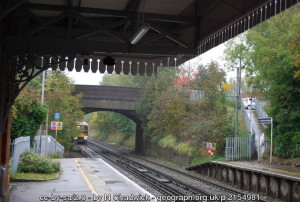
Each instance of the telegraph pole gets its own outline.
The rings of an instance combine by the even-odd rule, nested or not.
[[[241,57],[240,60],[240,64],[238,68],[237,66],[237,78],[236,93],[236,119],[235,123],[236,121],[235,126],[235,137],[239,136],[238,135],[238,109],[239,105],[240,93],[240,86],[241,70]]]

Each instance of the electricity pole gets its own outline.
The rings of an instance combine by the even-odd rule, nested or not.
[[[236,121],[235,126],[235,137],[239,136],[238,135],[238,109],[239,105],[240,93],[240,89],[241,73],[241,57],[240,60],[240,64],[238,68],[237,66],[237,78],[236,93],[236,119],[235,123]]]

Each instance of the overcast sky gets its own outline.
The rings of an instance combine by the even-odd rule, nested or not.
[[[213,60],[218,62],[221,66],[221,67],[224,66],[225,61],[223,59],[223,53],[225,48],[225,44],[222,44],[193,59],[189,62],[187,60],[186,65],[191,64],[189,65],[193,65],[193,63],[199,63],[205,65]],[[72,72],[65,71],[68,76],[73,80],[74,80],[75,84],[97,85],[99,85],[99,82],[102,80],[103,74],[100,74],[98,70],[95,74],[90,71],[91,72],[86,73],[82,70],[81,72],[76,72],[74,68],[74,71]],[[227,77],[234,77],[235,73],[236,72],[228,72],[227,70]]]

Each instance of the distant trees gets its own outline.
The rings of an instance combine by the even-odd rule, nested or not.
[[[143,116],[145,120],[145,129],[148,138],[165,148],[169,148],[179,153],[193,157],[206,155],[205,148],[205,142],[215,142],[218,146],[217,154],[222,154],[224,150],[225,137],[230,135],[233,130],[233,126],[231,120],[232,113],[228,113],[224,91],[221,87],[225,74],[223,70],[219,68],[217,62],[213,62],[205,66],[199,65],[191,75],[184,74],[184,72],[165,67],[161,68],[159,72],[158,78],[149,81],[146,86],[142,99],[140,101],[138,110]],[[189,97],[189,90],[196,89],[204,91],[204,98],[196,102],[192,102]]]
[[[245,61],[247,73],[251,76],[249,80],[251,84],[263,86],[260,90],[264,93],[266,99],[270,101],[271,105],[266,109],[269,116],[273,117],[274,123],[274,138],[275,142],[274,153],[282,157],[291,157],[300,156],[300,77],[300,58],[299,54],[300,48],[300,5],[296,5],[288,10],[255,27],[246,33],[245,44],[238,43],[234,44],[227,49],[227,53],[228,59],[239,59],[233,53],[242,46],[248,51],[242,56]]]

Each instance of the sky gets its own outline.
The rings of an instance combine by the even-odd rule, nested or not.
[[[225,45],[224,44],[220,44],[220,45],[210,50],[195,58],[191,60],[186,62],[185,65],[192,65],[196,63],[200,63],[205,65],[209,63],[213,60],[218,62],[222,68],[223,65],[224,67],[225,62],[223,58],[224,56]],[[99,85],[100,81],[101,81],[104,74],[100,74],[98,70],[95,74],[90,71],[87,73],[82,70],[81,72],[76,72],[74,68],[74,71],[71,72],[67,71],[64,72],[74,81],[75,84],[79,84],[84,85],[82,84],[89,85]],[[236,72],[229,72],[226,70],[227,74],[227,78],[232,77],[234,77],[235,73]]]

